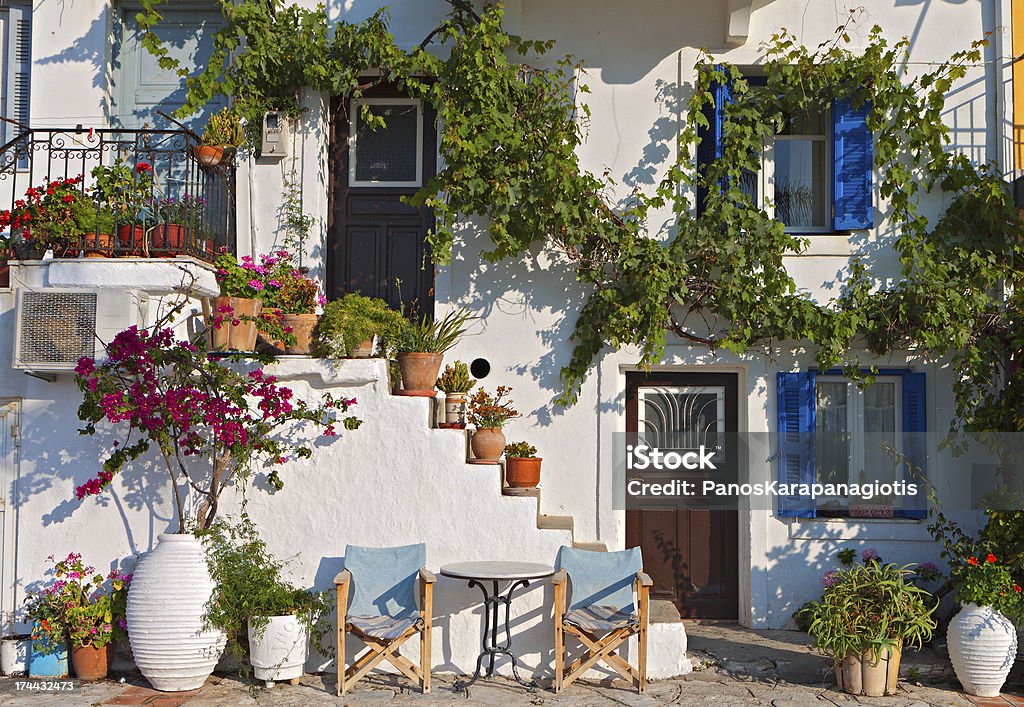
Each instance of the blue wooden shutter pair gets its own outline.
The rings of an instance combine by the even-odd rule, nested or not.
[[[779,440],[779,455],[778,480],[780,484],[813,484],[817,481],[815,433],[816,418],[816,372],[777,373],[777,413]],[[900,370],[881,370],[879,375],[897,375],[901,377],[903,450],[907,459],[927,476],[927,459],[925,373]],[[778,517],[815,518],[816,511],[813,499],[794,494],[778,498]],[[904,496],[904,507],[894,514],[899,517],[921,519],[927,516],[926,500],[922,487],[917,496]],[[905,469],[905,478],[908,483],[916,482],[909,469]]]
[[[700,139],[696,154],[698,172],[702,172],[714,161],[722,157],[723,153],[724,115],[724,107],[732,101],[732,88],[730,80],[723,83],[714,83],[712,87],[713,103],[704,105],[703,112],[708,122],[708,128],[700,126],[698,132]],[[709,189],[705,186],[699,186],[696,193],[696,207],[698,216],[704,211]],[[715,70],[721,69],[721,65],[716,65]]]
[[[9,123],[0,123],[0,144],[4,144],[23,132],[30,120],[31,34],[32,9],[30,5],[12,4],[3,11],[3,21],[0,25],[3,29],[4,35],[0,44],[3,48],[5,55],[0,57],[0,84],[2,84],[2,96],[0,96],[0,115],[17,121],[24,127],[19,127]],[[18,168],[28,165],[19,163]]]
[[[874,219],[873,198],[873,139],[866,122],[871,106],[866,102],[854,108],[849,98],[834,101],[832,109],[833,217],[833,230],[840,231],[872,228]]]

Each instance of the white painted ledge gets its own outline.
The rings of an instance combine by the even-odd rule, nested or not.
[[[280,380],[290,380],[318,378],[323,385],[335,387],[361,387],[388,380],[387,361],[379,358],[367,359],[324,359],[301,356],[283,356],[277,358],[276,362],[264,367],[265,372],[276,377]]]
[[[11,261],[11,287],[113,289],[136,290],[159,296],[186,291],[197,297],[212,297],[220,293],[213,266],[191,257],[173,258],[81,258],[28,261]]]

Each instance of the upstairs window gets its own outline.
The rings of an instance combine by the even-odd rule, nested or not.
[[[874,224],[873,191],[873,143],[866,123],[870,106],[866,104],[856,107],[847,99],[836,99],[823,109],[790,115],[780,133],[765,147],[761,173],[746,175],[741,186],[756,204],[762,204],[768,213],[783,223],[787,231],[806,234],[840,232],[872,228]],[[697,170],[723,155],[723,140],[726,129],[726,106],[734,100],[730,84],[716,84],[713,89],[714,101],[705,108],[709,127],[700,131],[701,142],[697,150]],[[702,211],[707,190],[697,190],[697,210]],[[749,80],[755,86],[759,83],[755,76]]]

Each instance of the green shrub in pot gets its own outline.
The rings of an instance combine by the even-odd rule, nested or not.
[[[313,335],[311,354],[323,358],[345,358],[354,356],[361,346],[377,337],[377,348],[382,357],[390,357],[407,323],[400,313],[390,307],[383,300],[351,293],[326,304]]]
[[[407,323],[398,341],[398,361],[401,371],[403,386],[402,394],[434,397],[435,387],[444,353],[456,345],[466,329],[466,324],[472,317],[470,313],[463,309],[449,311],[440,321],[425,314],[419,319]]]

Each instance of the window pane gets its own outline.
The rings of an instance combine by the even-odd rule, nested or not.
[[[789,135],[815,135],[824,137],[827,131],[826,120],[826,112],[815,110],[809,110],[790,114],[780,134]]]
[[[865,467],[863,474],[867,482],[878,480],[884,484],[895,480],[896,463],[885,450],[884,445],[896,446],[896,390],[894,382],[876,382],[865,389],[863,393],[864,405],[864,455]]]
[[[361,114],[357,115],[357,130],[355,156],[355,176],[357,182],[415,182],[418,177],[416,170],[418,150],[417,106],[408,104],[396,105],[372,105],[368,106],[371,114],[385,119],[386,126],[374,130],[365,126]]]
[[[777,219],[789,227],[826,227],[826,152],[824,140],[809,140],[778,139],[775,144],[775,203]]]
[[[818,481],[823,484],[847,482],[849,473],[849,431],[847,427],[848,385],[844,382],[827,382],[819,381],[816,386],[816,453]],[[846,508],[846,499],[819,499],[819,506],[823,509]]]

